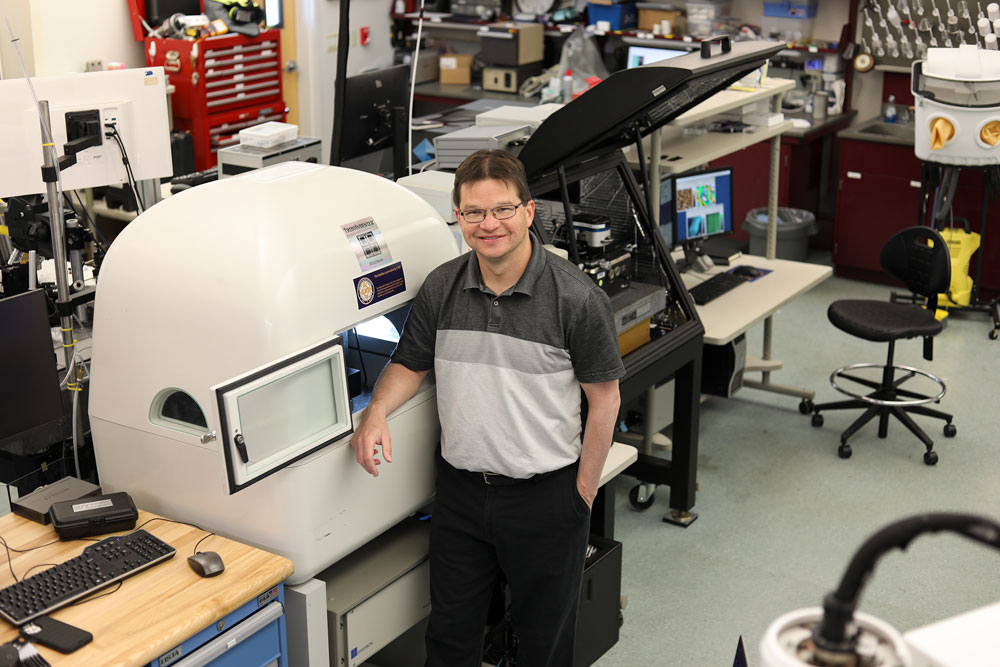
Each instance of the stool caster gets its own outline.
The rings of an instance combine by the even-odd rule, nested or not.
[[[994,329],[989,332],[988,336],[990,340],[997,340],[1000,335],[1000,330],[996,329]]]
[[[805,398],[800,401],[799,408],[800,413],[804,415],[808,414],[813,411],[814,405],[813,401],[807,398]]]
[[[938,456],[936,452],[932,451],[929,451],[924,453],[924,461],[926,465],[931,466],[935,465],[938,461]]]
[[[812,426],[817,427],[822,427],[824,423],[824,418],[821,414],[817,413],[813,415],[811,421]]]
[[[628,495],[629,502],[633,509],[640,510],[645,510],[652,506],[654,499],[654,495],[655,485],[640,483],[631,488]]]
[[[838,449],[838,456],[842,459],[846,459],[852,457],[852,450],[851,446],[843,442]]]
[[[950,438],[955,436],[957,432],[956,426],[950,423],[944,425],[943,432],[944,436]]]

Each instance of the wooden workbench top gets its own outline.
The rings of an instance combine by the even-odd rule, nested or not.
[[[214,578],[201,578],[190,569],[186,559],[206,532],[186,525],[164,521],[146,511],[140,511],[136,528],[153,518],[143,529],[177,549],[173,558],[125,580],[116,592],[55,611],[52,617],[91,632],[94,641],[72,654],[63,655],[49,649],[38,647],[43,656],[55,667],[66,665],[135,666],[148,663],[291,575],[294,568],[290,560],[217,536],[212,536],[200,543],[199,550],[219,552],[226,570]],[[0,535],[11,548],[22,549],[53,543],[28,553],[11,553],[11,566],[19,579],[34,565],[59,563],[79,554],[90,542],[80,540],[60,542],[53,529],[12,514],[0,517]],[[0,644],[17,638],[17,629],[0,620]],[[14,583],[10,568],[0,565],[0,588]],[[96,594],[115,590],[117,583]],[[35,574],[45,568],[36,568],[28,574]]]

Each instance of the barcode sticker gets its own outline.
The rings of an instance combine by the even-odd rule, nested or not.
[[[380,229],[371,216],[342,226],[345,233],[358,259],[359,265],[362,271],[368,271],[372,269],[392,262],[392,256]]]

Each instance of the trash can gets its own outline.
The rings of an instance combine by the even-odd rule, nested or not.
[[[778,207],[777,215],[776,258],[803,262],[806,258],[809,238],[818,232],[815,220],[815,216],[812,212],[800,209]],[[762,256],[766,256],[768,208],[756,208],[749,211],[742,227],[750,236],[749,254]]]

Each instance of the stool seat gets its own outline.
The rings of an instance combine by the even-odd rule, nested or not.
[[[943,327],[942,323],[935,319],[933,311],[907,304],[873,300],[840,300],[832,303],[828,309],[828,318],[834,326],[856,337],[875,342],[885,342],[908,338],[933,336],[939,333]]]

